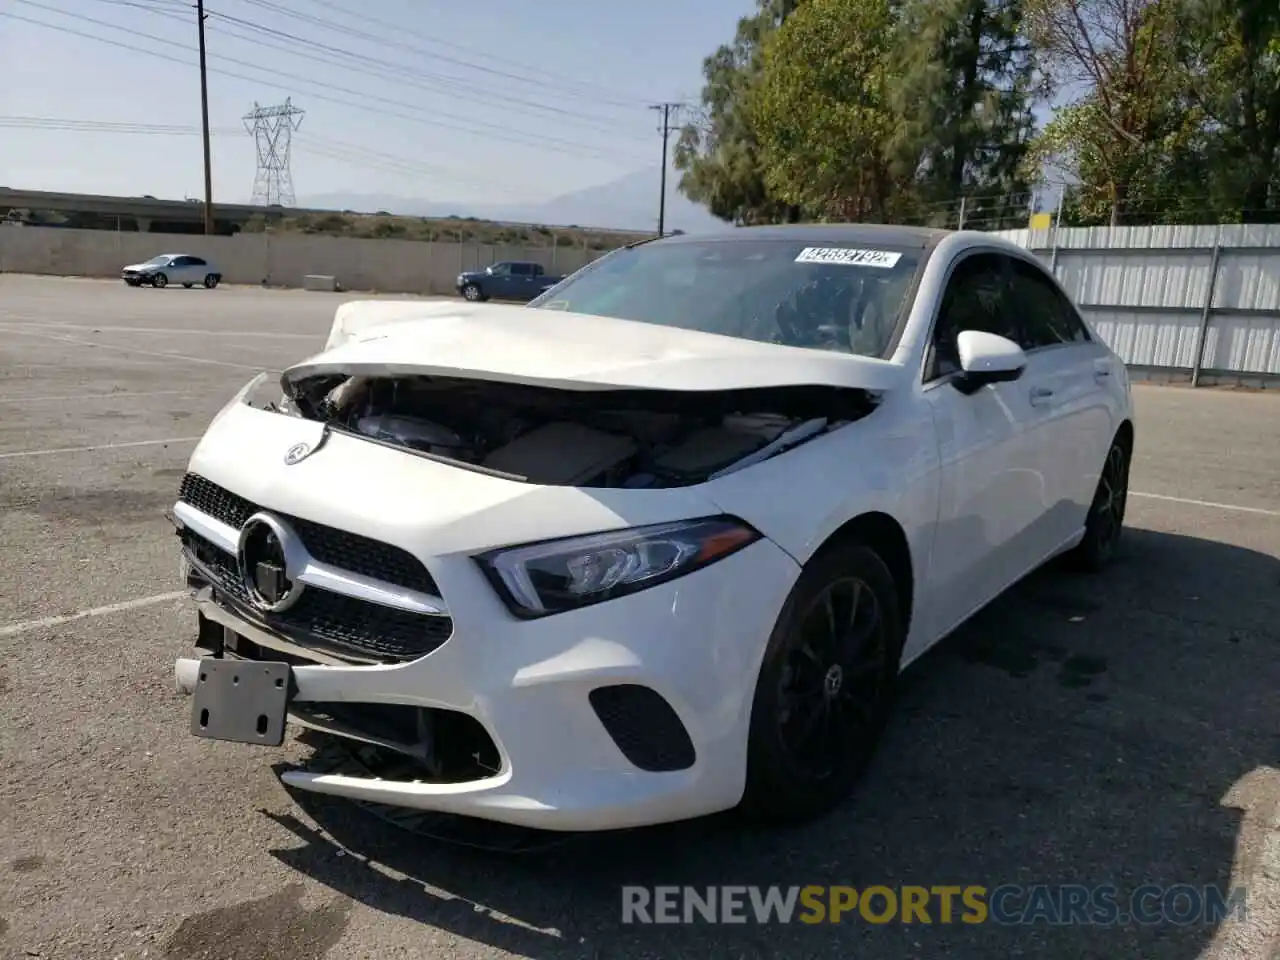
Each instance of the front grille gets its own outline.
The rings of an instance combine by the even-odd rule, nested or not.
[[[292,607],[280,613],[264,613],[251,606],[234,558],[189,529],[180,533],[184,548],[211,579],[216,601],[258,626],[277,633],[300,646],[325,649],[337,655],[352,653],[384,662],[399,662],[418,658],[436,649],[450,637],[453,625],[450,617],[417,614],[326,591],[307,588]]]
[[[438,587],[422,562],[403,549],[366,537],[282,513],[271,511],[291,525],[315,560],[381,581],[424,593],[438,595]],[[200,511],[238,530],[261,507],[196,474],[187,473],[180,486],[179,499]]]

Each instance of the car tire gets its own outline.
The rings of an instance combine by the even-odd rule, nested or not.
[[[204,286],[208,289],[213,289],[219,284],[219,276],[214,274],[208,274],[204,279]]]
[[[803,822],[829,813],[847,798],[871,759],[892,710],[905,637],[897,585],[888,567],[876,552],[865,544],[845,541],[826,547],[806,565],[783,607],[769,641],[758,678],[750,720],[746,784],[739,810],[752,819],[774,823]],[[862,644],[841,652],[832,648],[840,643],[841,624],[862,635]],[[807,728],[821,735],[804,750],[795,735]]]
[[[466,284],[462,289],[462,294],[465,299],[471,302],[480,302],[487,299],[477,284]]]
[[[162,288],[166,287],[168,282],[166,274],[159,272],[151,279],[152,286],[156,288]]]
[[[1086,521],[1083,540],[1067,555],[1070,565],[1081,572],[1094,573],[1102,571],[1114,558],[1123,532],[1131,458],[1131,444],[1126,435],[1117,434],[1108,450]]]

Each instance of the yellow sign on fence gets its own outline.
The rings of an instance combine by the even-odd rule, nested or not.
[[[1029,228],[1035,230],[1046,230],[1051,228],[1052,224],[1052,213],[1035,213],[1030,216]]]

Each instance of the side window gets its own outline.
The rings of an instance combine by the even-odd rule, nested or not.
[[[498,263],[493,265],[492,270],[493,275],[498,276],[506,276],[511,274],[511,265],[508,263]]]
[[[955,267],[946,288],[935,326],[926,373],[926,381],[959,372],[958,334],[966,330],[979,330],[1018,340],[1017,332],[1012,326],[1004,264],[1006,259],[996,254],[975,254],[964,259]]]
[[[532,274],[532,271],[530,265],[525,263],[515,263],[511,265],[511,271],[514,276],[528,276]]]
[[[187,257],[187,266],[202,266],[207,265],[205,260],[201,258],[193,256]]]
[[[1073,305],[1036,266],[1018,259],[1012,259],[1012,305],[1022,333],[1017,342],[1026,350],[1066,343],[1086,343],[1090,338]]]

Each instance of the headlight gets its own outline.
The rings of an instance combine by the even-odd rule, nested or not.
[[[540,617],[616,598],[674,579],[723,558],[760,539],[761,534],[739,519],[724,516],[641,527],[499,549],[475,557],[513,614],[523,618]]]

